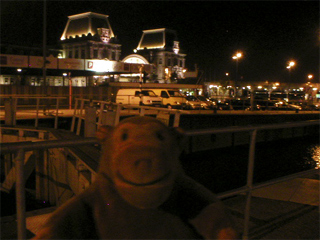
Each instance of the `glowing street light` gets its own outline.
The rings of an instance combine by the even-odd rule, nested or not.
[[[291,69],[291,67],[295,66],[295,62],[294,61],[290,61],[287,67],[289,69]]]
[[[235,83],[234,94],[236,98],[237,95],[237,90],[236,85],[237,87],[238,73],[238,60],[242,57],[242,53],[241,52],[237,52],[233,57],[232,55],[232,59],[236,60],[236,72]]]
[[[295,62],[294,61],[290,61],[288,64],[288,66],[286,67],[289,71],[289,76],[290,78],[290,73],[293,66],[295,66]],[[290,79],[289,78],[289,80],[290,80]]]
[[[238,52],[239,53],[235,53],[237,54],[232,57],[234,59],[238,59],[242,57],[242,53]]]
[[[310,81],[313,77],[313,75],[311,74],[310,75],[309,73],[308,78]]]
[[[291,80],[291,70],[294,65],[295,67],[295,62],[293,61],[289,61],[288,66],[286,67],[289,71],[289,83],[287,93],[287,101],[289,101],[289,95]]]

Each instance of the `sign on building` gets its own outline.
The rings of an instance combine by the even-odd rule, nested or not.
[[[72,59],[69,58],[65,59],[59,59],[59,61],[58,68],[61,69],[80,70],[85,70],[85,60],[83,59]]]
[[[37,56],[36,56],[30,56],[29,65],[30,68],[43,68],[43,62],[44,64],[43,57]],[[46,58],[46,68],[51,69],[57,69],[57,58],[56,58],[51,55],[50,56]]]
[[[20,55],[11,55],[1,54],[0,66],[5,67],[12,67],[27,68],[28,66],[28,56]]]

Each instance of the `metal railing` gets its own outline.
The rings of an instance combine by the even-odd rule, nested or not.
[[[55,117],[54,128],[57,129],[58,127],[59,102],[61,99],[65,99],[67,97],[59,97],[45,96],[47,97],[39,96],[26,96],[20,95],[22,96],[16,95],[0,95],[1,100],[2,99],[7,99],[7,102],[5,102],[5,115],[10,117],[5,119],[6,124],[14,126],[15,124],[16,126],[16,116],[18,105],[18,99],[35,99],[36,101],[36,107],[35,112],[36,110],[35,123],[35,127],[38,127],[39,120],[40,106],[40,99],[48,101],[56,99],[55,108],[51,115]],[[49,108],[50,104],[46,104],[46,105],[43,110],[43,115],[48,114],[49,116]],[[24,107],[26,106],[21,106]]]
[[[15,158],[16,174],[16,200],[17,222],[17,231],[18,239],[26,239],[26,206],[25,189],[24,166],[24,159],[26,151],[43,149],[54,148],[68,147],[84,145],[92,144],[96,144],[97,140],[94,138],[85,138],[87,139],[67,140],[56,140],[37,142],[30,142],[22,143],[18,145],[11,143],[4,143],[0,145],[1,153],[17,153],[17,157]]]
[[[122,109],[125,108],[129,111],[133,109],[137,109],[139,115],[143,116],[147,114],[156,114],[158,117],[160,113],[174,114],[174,118],[173,125],[175,127],[179,127],[180,117],[181,113],[188,114],[191,112],[184,110],[170,109],[158,107],[148,106],[137,106],[122,104],[111,102],[99,100],[95,100],[76,98],[75,103],[74,113],[72,119],[71,127],[70,131],[72,132],[76,131],[76,135],[80,135],[81,128],[82,124],[82,120],[84,120],[86,116],[85,109],[88,107],[98,107],[96,112],[97,118],[96,125],[101,126],[104,122],[104,114],[113,112],[115,114],[107,116],[112,124],[113,125],[117,125],[119,122]],[[76,125],[76,119],[78,119],[77,126]],[[95,121],[95,119],[92,119],[91,122]]]
[[[249,228],[250,212],[252,193],[254,189],[260,188],[299,177],[315,173],[319,173],[319,169],[313,169],[301,172],[265,182],[257,184],[253,184],[255,153],[256,140],[257,132],[261,130],[312,126],[320,125],[318,120],[308,121],[289,123],[284,123],[268,125],[235,127],[229,127],[218,129],[190,130],[185,132],[188,137],[210,134],[223,133],[250,132],[250,137],[247,179],[246,186],[218,194],[219,199],[237,195],[245,192],[247,195],[245,210],[243,236],[244,239],[248,239]],[[83,138],[85,139],[71,140],[58,140],[39,142],[30,142],[17,145],[10,143],[0,144],[2,154],[3,153],[10,153],[14,152],[18,153],[16,159],[16,195],[18,234],[18,239],[25,239],[26,233],[25,197],[24,188],[25,181],[23,176],[24,172],[24,153],[29,150],[67,147],[91,144],[96,144],[97,142],[95,138]]]
[[[216,129],[192,130],[186,132],[186,136],[195,136],[212,134],[225,133],[248,132],[250,133],[249,150],[249,154],[247,172],[247,181],[245,186],[241,188],[236,189],[226,192],[218,194],[218,198],[224,198],[232,196],[243,193],[247,194],[244,224],[243,238],[248,240],[250,210],[251,204],[252,190],[256,189],[295,178],[301,176],[312,173],[319,172],[319,169],[314,169],[291,175],[260,184],[253,185],[254,168],[255,158],[255,151],[257,132],[260,130],[266,130],[286,128],[303,127],[308,126],[319,125],[319,120],[312,120],[310,121],[297,122],[289,123],[283,123],[254,126],[231,127]]]

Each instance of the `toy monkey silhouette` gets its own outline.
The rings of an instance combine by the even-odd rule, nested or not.
[[[97,136],[101,143],[102,153],[99,169],[96,179],[88,189],[73,198],[56,210],[49,219],[42,230],[33,239],[236,239],[237,235],[228,214],[221,204],[210,191],[184,174],[179,162],[179,156],[181,152],[183,135],[181,130],[167,127],[161,122],[154,118],[148,117],[131,117],[120,122],[117,127],[104,126],[99,129]]]

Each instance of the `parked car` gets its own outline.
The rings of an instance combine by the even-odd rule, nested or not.
[[[229,103],[227,102],[217,102],[217,109],[222,110],[231,110],[232,109]]]
[[[239,100],[233,99],[229,101],[229,104],[233,110],[244,110],[248,111],[252,109],[251,103],[250,100]],[[253,110],[260,110],[260,106],[259,105],[254,103],[253,108]]]
[[[140,105],[155,106],[160,107],[162,103],[162,99],[155,94],[152,90],[148,90],[142,89],[144,90],[138,89],[119,89],[116,96],[116,103],[132,105]]]
[[[280,101],[275,103],[276,110],[294,110],[292,111],[298,110],[302,110],[302,107],[298,105],[287,103],[289,102],[284,101]]]
[[[301,106],[303,111],[319,111],[320,109],[320,104],[316,104],[306,105],[300,104],[302,105],[298,105]]]
[[[278,108],[275,105],[275,103],[278,101],[262,100],[255,100],[255,103],[259,105],[260,106],[260,110],[275,110]]]
[[[169,108],[180,109],[184,109],[187,107],[186,98],[180,93],[178,89],[148,89],[151,90],[156,94],[162,98],[162,106]]]
[[[201,105],[201,108],[204,109],[214,109],[214,105],[212,101],[211,101],[207,98],[203,96],[197,96],[196,98],[200,101]]]
[[[200,100],[199,100],[194,96],[188,96],[186,97],[187,103],[187,108],[190,109],[201,109],[201,104]]]
[[[214,98],[209,98],[209,99],[213,104],[214,108],[216,108],[218,110],[229,110],[231,109],[229,103],[230,102],[225,101],[221,101]]]

